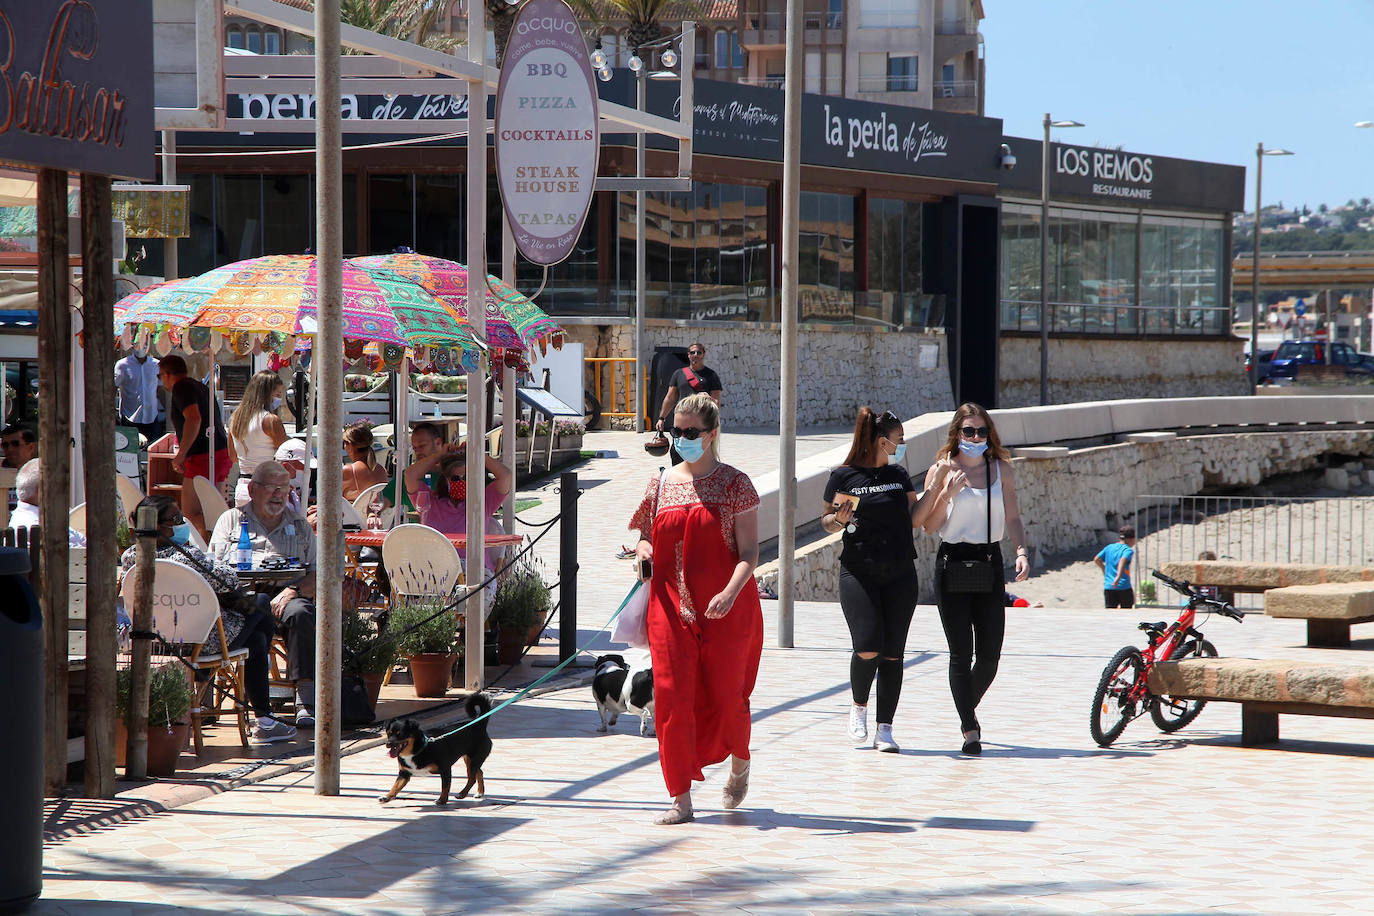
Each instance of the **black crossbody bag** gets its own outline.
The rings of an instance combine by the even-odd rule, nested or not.
[[[942,573],[943,589],[946,593],[961,594],[993,594],[1003,591],[1005,587],[1001,566],[993,547],[991,535],[991,489],[990,460],[985,456],[987,491],[987,520],[988,542],[986,556],[982,558],[964,559],[955,559],[947,555],[942,557]]]

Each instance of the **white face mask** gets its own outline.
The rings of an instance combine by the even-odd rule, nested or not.
[[[148,355],[148,349],[145,347],[135,347],[132,352],[135,357],[141,361],[145,360]]]
[[[272,412],[276,412],[281,408],[282,402],[282,398],[278,397],[274,397],[271,401],[269,409]]]

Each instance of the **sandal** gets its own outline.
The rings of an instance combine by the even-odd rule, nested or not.
[[[723,788],[723,807],[728,810],[737,808],[745,798],[748,790],[750,764],[747,761],[744,770],[737,773],[732,771]]]
[[[653,821],[654,825],[675,825],[694,821],[694,813],[692,809],[682,807],[675,803],[668,810],[655,817]]]

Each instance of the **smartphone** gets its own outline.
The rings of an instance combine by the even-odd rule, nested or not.
[[[644,558],[639,561],[639,574],[641,579],[646,581],[652,578],[652,560],[649,558]]]
[[[834,497],[833,505],[837,512],[845,504],[850,506],[852,511],[856,511],[860,500],[859,495],[837,492]]]

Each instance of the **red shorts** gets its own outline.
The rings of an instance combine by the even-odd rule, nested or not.
[[[209,454],[209,452],[187,456],[184,475],[188,479],[194,477],[203,477],[209,479]],[[217,484],[226,479],[229,473],[231,463],[229,451],[226,449],[215,452],[215,477],[213,482]]]

